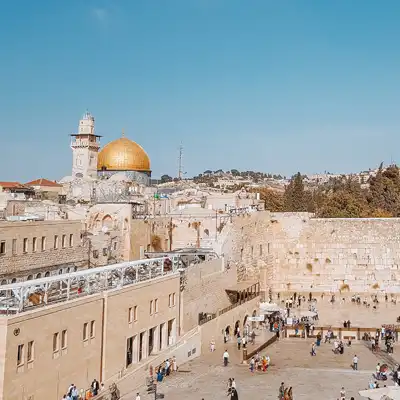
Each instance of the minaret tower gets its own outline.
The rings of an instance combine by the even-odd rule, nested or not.
[[[88,177],[97,178],[97,161],[99,149],[100,147],[99,140],[101,136],[95,134],[95,128],[94,130],[95,121],[94,117],[87,111],[79,122],[79,132],[72,135],[71,147],[73,154],[72,177]]]

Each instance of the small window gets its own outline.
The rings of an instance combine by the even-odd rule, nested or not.
[[[134,306],[133,311],[133,320],[136,321],[137,321],[138,317],[138,307],[136,306]]]
[[[174,292],[172,296],[173,296],[172,303],[173,301],[173,306],[177,305],[176,304],[176,293]]]
[[[57,332],[53,334],[53,352],[55,352],[59,351],[59,333]]]
[[[36,252],[37,248],[37,239],[38,238],[34,237],[32,243],[32,252]]]
[[[62,248],[66,248],[66,235],[62,235]]]
[[[84,323],[83,328],[83,341],[89,340],[88,339],[88,323]]]
[[[12,242],[12,254],[15,255],[17,254],[17,239],[13,239]]]
[[[95,321],[93,321],[95,320],[91,321],[90,326],[90,338],[94,338],[95,336]]]
[[[62,349],[66,349],[68,344],[68,337],[67,330],[63,330],[62,332],[61,341],[61,347]]]
[[[261,257],[263,253],[262,244],[260,244],[259,249],[259,254]]]
[[[134,317],[133,312],[133,307],[130,307],[128,310],[128,323],[132,323],[134,319],[132,318]]]
[[[93,258],[96,258],[96,260],[99,256],[98,250],[93,250]]]
[[[24,344],[20,344],[19,346],[18,344],[17,357],[17,366],[23,365],[24,361]]]
[[[116,240],[113,244],[114,251],[115,250],[117,250],[117,244]]]
[[[158,299],[155,299],[154,303],[155,313],[158,313]]]
[[[69,239],[69,247],[73,247],[74,240],[72,239],[74,238],[73,234],[70,234]]]
[[[107,256],[108,252],[108,249],[107,248],[103,248],[103,256]]]
[[[23,252],[26,253],[28,252],[28,240],[29,239],[25,238],[23,240]]]
[[[40,279],[41,277],[41,273],[39,273],[36,275],[36,279]]]
[[[33,275],[32,274],[28,276],[27,278],[28,282],[29,280],[33,280]]]
[[[54,238],[54,249],[58,249],[58,243],[59,245],[58,240],[58,235],[55,235]]]
[[[45,277],[50,277],[50,272],[46,272],[45,275]]]
[[[153,300],[151,300],[150,303],[150,315],[154,314],[153,313]]]
[[[43,236],[41,239],[41,251],[45,251],[46,249],[46,237]]]
[[[240,253],[240,257],[242,261],[243,259],[243,248],[241,248]]]
[[[172,294],[169,294],[169,302],[168,303],[169,307],[172,307]]]
[[[29,343],[28,341],[28,346],[27,361],[30,362],[34,360],[34,341],[30,341]]]
[[[0,254],[5,254],[6,252],[6,243],[5,241],[1,241],[0,244]]]

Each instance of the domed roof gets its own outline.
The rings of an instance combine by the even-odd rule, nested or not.
[[[150,172],[150,160],[144,149],[136,143],[124,137],[122,137],[105,145],[98,155],[98,162],[97,167],[98,171],[106,170],[117,171],[133,171]]]

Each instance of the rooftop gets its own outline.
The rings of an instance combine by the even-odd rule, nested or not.
[[[29,182],[24,185],[32,186],[36,186],[53,187],[62,187],[62,185],[57,183],[58,182],[47,180],[49,179],[41,178]]]

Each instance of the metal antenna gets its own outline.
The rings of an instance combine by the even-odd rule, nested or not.
[[[182,142],[179,148],[179,160],[178,175],[178,179],[181,180],[182,180],[183,170],[183,147]]]

